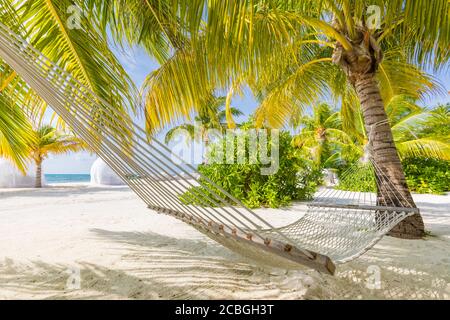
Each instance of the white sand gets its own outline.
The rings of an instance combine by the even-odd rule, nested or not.
[[[415,195],[415,199],[423,214],[427,228],[433,235],[422,241],[408,241],[385,237],[375,248],[354,262],[339,267],[336,277],[322,275],[315,271],[307,269],[286,273],[282,270],[259,267],[215,243],[192,228],[170,217],[153,213],[126,187],[101,188],[77,184],[34,190],[30,189],[14,190],[0,189],[0,299],[45,298],[55,299],[78,298],[131,299],[262,299],[402,298],[415,299],[427,298],[450,299],[450,196]],[[295,211],[267,210],[268,214],[275,214],[282,220],[291,220]],[[69,283],[71,272],[76,274],[80,270],[80,290]],[[374,272],[380,271],[380,282],[378,287]],[[366,284],[376,283],[374,288]]]

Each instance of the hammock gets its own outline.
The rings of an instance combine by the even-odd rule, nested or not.
[[[36,93],[40,95],[52,108],[130,187],[146,204],[149,208],[157,212],[170,215],[189,224],[224,246],[241,254],[265,264],[282,268],[298,268],[303,265],[328,274],[335,274],[335,264],[344,263],[356,258],[367,251],[398,223],[418,211],[404,199],[388,199],[390,203],[402,203],[404,206],[394,207],[378,203],[376,194],[348,192],[329,188],[323,189],[298,220],[286,226],[277,228],[265,219],[246,207],[231,195],[177,157],[165,145],[154,138],[149,138],[144,129],[132,122],[130,118],[120,114],[107,102],[103,100],[5,26],[0,23],[0,57],[16,71]],[[381,186],[394,196],[399,194],[387,178]],[[201,205],[190,205],[180,198],[187,193]],[[383,172],[374,165],[370,168],[379,177],[383,177]],[[190,192],[194,187],[197,192]],[[124,132],[122,136],[115,133]]]

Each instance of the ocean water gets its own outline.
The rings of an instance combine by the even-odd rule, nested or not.
[[[75,183],[86,182],[90,182],[90,174],[45,174],[46,183],[52,184],[63,183]]]

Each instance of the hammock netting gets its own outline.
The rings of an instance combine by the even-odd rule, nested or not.
[[[30,88],[49,104],[56,113],[110,166],[151,209],[159,213],[168,214],[189,224],[221,244],[245,256],[265,264],[282,268],[297,268],[304,265],[332,275],[335,270],[335,264],[347,262],[359,256],[368,250],[404,218],[418,211],[405,200],[397,198],[398,192],[377,166],[368,164],[377,178],[378,190],[393,196],[385,199],[385,203],[374,193],[365,193],[344,191],[337,188],[326,188],[321,190],[314,201],[308,204],[305,212],[299,212],[298,220],[284,227],[275,227],[265,219],[246,207],[231,195],[205,177],[198,174],[194,168],[173,154],[166,145],[147,135],[145,131],[128,117],[118,112],[107,102],[103,100],[5,26],[0,23],[0,57],[20,75]],[[197,205],[189,205],[180,198],[194,187],[196,191],[190,193]],[[402,204],[396,207],[391,203]]]

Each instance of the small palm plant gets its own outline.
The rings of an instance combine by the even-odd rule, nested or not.
[[[354,142],[351,135],[342,130],[342,124],[340,112],[335,110],[329,105],[325,103],[321,103],[312,107],[312,114],[303,116],[299,113],[292,121],[293,126],[301,128],[301,132],[293,138],[293,144],[297,147],[309,150],[312,157],[315,163],[318,167],[327,168],[336,166],[338,161],[342,159],[342,155],[346,150],[354,145]]]
[[[40,126],[34,133],[36,142],[31,145],[31,157],[36,165],[36,177],[35,188],[42,188],[42,164],[49,154],[65,154],[71,152],[77,152],[84,149],[84,143],[76,137],[58,132],[56,129],[48,125]]]
[[[187,134],[189,139],[204,142],[206,149],[210,143],[208,132],[209,129],[215,129],[221,131],[227,127],[227,117],[225,107],[226,101],[226,97],[212,97],[209,103],[205,104],[205,106],[200,109],[197,116],[195,118],[195,122],[200,124],[201,126],[198,136],[195,136],[195,125],[187,123],[182,124],[171,129],[166,133],[165,142],[168,143],[173,140],[176,135],[182,133]],[[236,117],[244,114],[241,111],[234,107],[230,107],[229,110],[232,116]]]

